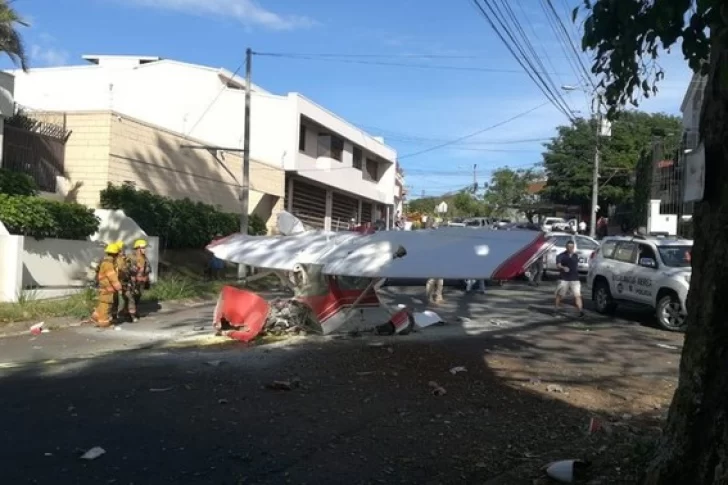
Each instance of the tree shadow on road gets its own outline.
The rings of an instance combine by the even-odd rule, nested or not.
[[[631,483],[635,473],[623,460],[647,450],[675,384],[678,351],[655,346],[654,334],[623,326],[587,329],[566,325],[540,322],[515,328],[502,327],[473,336],[423,340],[417,336],[351,338],[332,342],[314,337],[293,347],[263,346],[225,351],[200,349],[131,351],[56,365],[33,364],[3,371],[1,452],[17,465],[4,470],[7,483],[150,483],[162,476],[175,483],[476,483],[531,484],[541,465],[555,459],[584,458],[594,461],[590,478],[607,477],[604,483]],[[94,461],[78,460],[81,451],[101,445],[108,453]],[[600,417],[610,431],[588,434],[586,430],[591,417]],[[269,389],[265,386],[277,380],[291,382],[291,391]],[[444,395],[433,395],[433,382],[447,391]],[[465,372],[449,371],[464,366]]]

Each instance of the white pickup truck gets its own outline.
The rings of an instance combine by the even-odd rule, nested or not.
[[[620,302],[652,308],[656,313],[657,321],[662,328],[672,331],[684,331],[687,313],[686,303],[691,277],[691,253],[693,244],[693,240],[650,236],[637,236],[633,237],[609,237],[602,240],[601,245],[590,262],[587,280],[596,309],[600,313],[611,313]]]

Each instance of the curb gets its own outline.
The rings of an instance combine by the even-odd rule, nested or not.
[[[213,305],[218,298],[201,301],[196,301],[187,305],[179,303],[185,300],[172,300],[167,303],[173,308],[165,308],[165,304],[160,304],[161,308],[152,314],[155,316],[158,315],[167,315],[177,313],[182,311],[205,307],[206,306]],[[29,329],[25,329],[21,331],[9,332],[5,333],[0,330],[0,339],[29,335]],[[66,328],[80,326],[81,323],[71,319],[70,321],[54,325],[58,329],[64,329]]]

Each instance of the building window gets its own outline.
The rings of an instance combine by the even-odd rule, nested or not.
[[[342,139],[332,135],[326,134],[318,134],[318,148],[317,157],[325,157],[337,160],[342,162],[344,143]]]
[[[306,131],[307,133],[306,127],[302,124],[300,124],[299,131],[299,151],[301,152],[305,152],[306,148]]]
[[[374,160],[367,158],[366,161],[366,169],[364,173],[364,179],[377,182],[379,181],[379,175],[378,171],[379,165],[376,160]]]
[[[363,154],[363,153],[360,147],[354,146],[353,151],[353,168],[360,170],[362,170]]]

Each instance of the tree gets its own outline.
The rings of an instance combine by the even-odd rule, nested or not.
[[[678,117],[661,114],[652,114],[636,111],[628,111],[621,113],[613,120],[611,137],[600,137],[600,180],[599,203],[603,207],[631,202],[633,195],[633,175],[641,152],[649,146],[656,133],[664,134],[674,145],[680,139],[682,127]],[[591,204],[592,178],[596,137],[596,118],[587,120],[579,118],[570,126],[561,126],[557,128],[558,134],[550,143],[545,144],[546,150],[543,156],[547,182],[542,196],[555,203],[587,207]]]
[[[21,67],[23,71],[28,71],[28,61],[23,41],[21,36],[17,30],[17,26],[28,26],[28,22],[27,24],[12,6],[10,0],[0,0],[0,51],[9,56],[13,63]]]
[[[480,200],[479,200],[472,190],[462,190],[453,197],[451,201],[453,210],[452,213],[457,216],[478,217],[482,217],[487,215],[486,205]]]
[[[692,70],[708,77],[700,119],[700,138],[704,146],[705,170],[703,200],[696,204],[693,215],[695,236],[692,257],[692,274],[687,304],[688,309],[687,328],[681,359],[679,384],[673,398],[664,432],[654,458],[645,473],[643,483],[647,485],[678,484],[728,484],[728,307],[728,230],[728,121],[728,14],[724,0],[623,0],[584,0],[588,15],[584,23],[583,49],[594,52],[593,72],[601,76],[599,85],[612,118],[629,102],[637,106],[641,97],[657,93],[658,83],[665,75],[655,62],[662,50],[678,45]]]
[[[530,184],[542,178],[544,175],[532,170],[514,170],[506,167],[495,170],[492,174],[490,183],[487,187],[484,196],[484,200],[486,204],[490,209],[492,214],[498,216],[505,216],[508,209],[522,209],[522,207],[531,203],[528,190]]]

